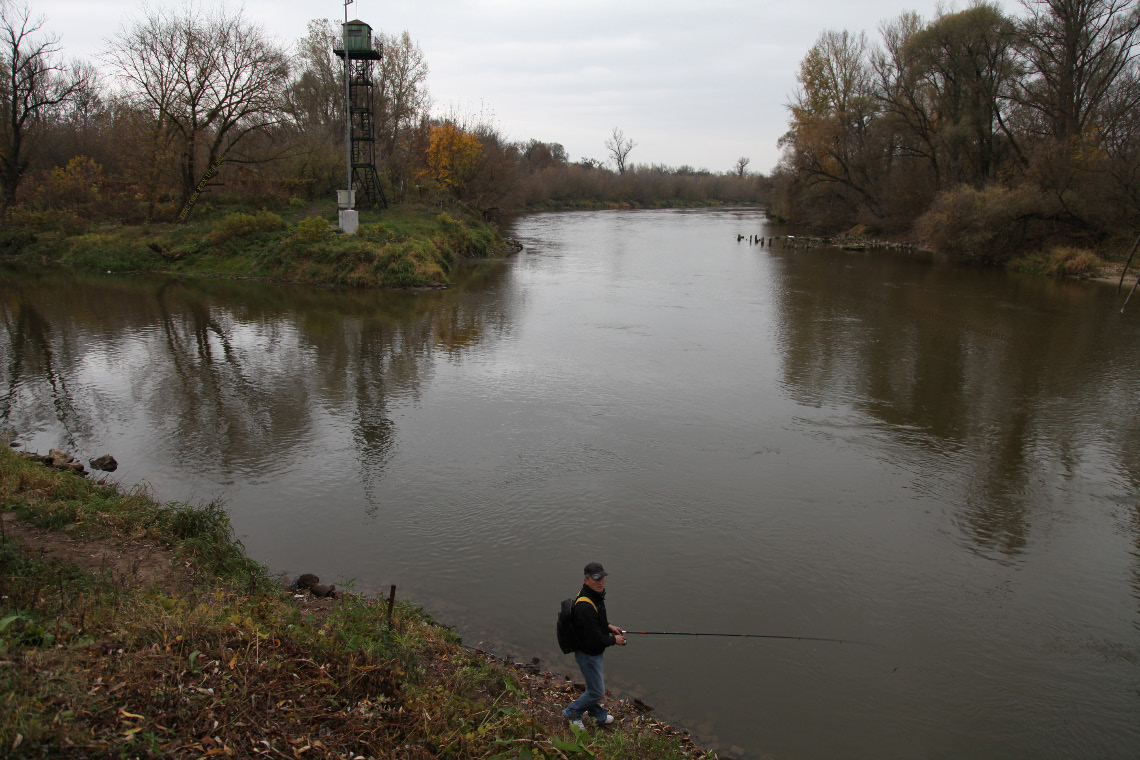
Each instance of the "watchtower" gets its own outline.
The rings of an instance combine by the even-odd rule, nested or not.
[[[381,53],[373,48],[370,25],[362,21],[354,20],[345,23],[342,48],[334,48],[333,52],[339,57],[345,59],[347,86],[349,147],[346,151],[350,165],[352,189],[357,201],[375,208],[388,207],[376,168],[376,160],[372,73],[373,63],[381,59]],[[350,199],[348,207],[353,205]]]

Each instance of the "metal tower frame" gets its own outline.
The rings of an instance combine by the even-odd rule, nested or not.
[[[380,53],[370,50],[351,50],[347,62],[349,69],[349,111],[350,117],[352,186],[358,205],[365,204],[375,208],[388,208],[388,203],[383,190],[376,167],[375,125],[372,70],[374,61],[380,60]],[[333,49],[335,54],[344,59],[345,50],[341,49]]]

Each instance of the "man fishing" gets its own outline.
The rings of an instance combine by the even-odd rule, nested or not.
[[[626,644],[624,633],[619,627],[609,624],[605,604],[605,579],[608,574],[600,563],[590,562],[585,566],[583,586],[573,605],[573,622],[578,642],[575,658],[585,680],[585,692],[565,709],[563,714],[575,728],[584,729],[583,715],[587,713],[601,726],[614,722],[614,717],[600,703],[605,694],[603,663],[603,653],[607,647]]]

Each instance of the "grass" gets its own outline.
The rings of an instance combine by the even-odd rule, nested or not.
[[[567,696],[549,675],[533,675],[463,648],[457,635],[405,600],[397,603],[389,626],[385,601],[349,593],[336,600],[295,600],[270,578],[268,571],[245,556],[220,505],[157,504],[143,489],[124,491],[25,460],[5,446],[0,451],[0,509],[45,529],[65,531],[79,557],[87,552],[85,541],[128,538],[170,548],[176,559],[172,568],[192,567],[196,572],[179,582],[129,583],[125,576],[99,570],[89,572],[20,546],[5,533],[0,555],[0,756],[15,758],[138,758],[263,757],[432,759],[553,758],[710,758],[665,725],[639,718],[620,728],[574,733],[556,716]]]
[[[314,204],[290,203],[277,210],[221,209],[206,205],[186,224],[99,225],[63,212],[14,212],[0,238],[0,254],[30,263],[61,262],[83,272],[161,271],[199,275],[261,278],[279,281],[372,288],[444,287],[457,257],[486,257],[503,248],[504,241],[494,228],[459,208],[443,212],[434,204],[400,204],[382,212],[361,211],[361,226],[355,235],[343,235],[331,225],[337,213],[332,203]]]

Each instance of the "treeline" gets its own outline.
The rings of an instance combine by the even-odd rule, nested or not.
[[[251,203],[332,198],[345,179],[344,62],[332,52],[341,46],[341,26],[323,19],[310,22],[307,35],[287,50],[237,11],[146,6],[109,41],[98,67],[87,61],[65,62],[64,48],[26,4],[0,0],[0,214],[65,213],[74,217],[138,221],[183,219],[197,197]],[[432,116],[427,80],[429,69],[422,51],[406,31],[398,36],[374,31],[373,44],[382,56],[373,68],[373,126],[379,174],[389,201],[455,199],[487,214],[532,205],[619,203],[653,205],[709,201],[756,202],[764,188],[764,179],[740,170],[718,174],[693,169],[620,164],[615,172],[596,161],[571,162],[559,143],[507,140],[496,126],[476,115]]]
[[[836,230],[860,224],[875,230],[913,232],[930,247],[969,259],[997,261],[1059,243],[1116,248],[1131,243],[1140,222],[1140,72],[1136,63],[1140,10],[1135,0],[1023,0],[1019,16],[1005,15],[994,3],[978,2],[959,12],[941,12],[929,21],[909,12],[881,25],[879,44],[847,31],[825,31],[801,62],[781,159],[773,178],[773,212],[787,220]]]

